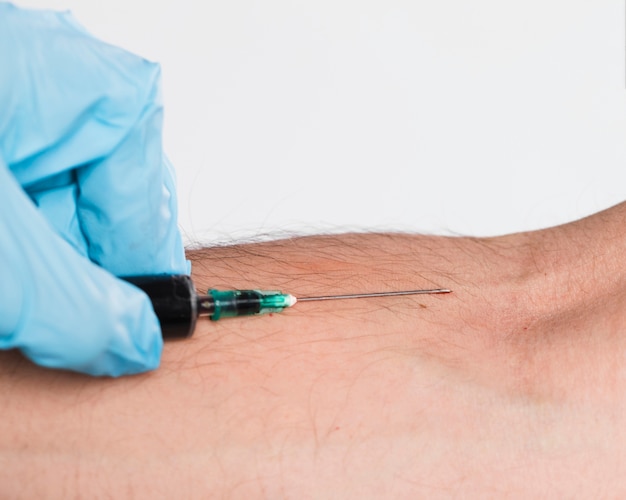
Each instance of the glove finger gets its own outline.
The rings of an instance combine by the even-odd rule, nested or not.
[[[117,279],[75,252],[72,247],[56,234],[30,201],[5,166],[0,163],[0,185],[3,191],[0,200],[0,339],[0,349],[18,348],[36,363],[49,367],[64,368],[89,374],[115,376],[140,372],[158,367],[162,347],[162,339],[159,326],[147,296],[133,287]]]
[[[159,66],[95,39],[79,26],[69,13],[22,10],[8,4],[0,4],[0,58],[3,62],[3,70],[13,77],[0,79],[0,101],[4,106],[0,120],[0,151],[19,182],[35,198],[53,188],[58,189],[77,181],[80,185],[75,198],[76,207],[68,206],[63,210],[42,208],[57,227],[71,231],[63,234],[70,241],[88,245],[86,251],[91,259],[116,274],[177,273],[188,270],[177,222],[176,198],[172,171],[162,152],[161,133],[162,113]],[[83,234],[84,242],[75,234],[78,227]],[[66,217],[59,222],[55,217]]]
[[[99,41],[80,28],[69,13],[20,9],[10,4],[0,3],[0,58],[6,78],[0,79],[0,99],[3,109],[0,119],[0,152],[20,184],[25,188],[44,189],[47,183],[58,183],[56,176],[104,157],[110,153],[125,136],[129,128],[139,117],[145,100],[146,82],[153,78],[158,69],[152,64],[128,53]],[[72,182],[64,177],[63,182]],[[139,82],[135,81],[141,72]]]

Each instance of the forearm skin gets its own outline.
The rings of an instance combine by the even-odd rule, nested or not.
[[[95,379],[37,368],[13,352],[0,354],[0,394],[5,403],[0,424],[0,496],[101,497],[181,496],[188,498],[398,498],[466,496],[588,496],[624,494],[626,355],[624,210],[623,205],[581,221],[553,229],[493,238],[448,238],[401,234],[359,234],[299,238],[189,252],[197,287],[281,289],[297,296],[439,287],[452,288],[453,294],[295,304],[294,308],[269,316],[200,322],[193,339],[167,343],[159,371],[122,379]]]

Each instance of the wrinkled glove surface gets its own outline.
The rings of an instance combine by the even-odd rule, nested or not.
[[[160,66],[93,38],[67,13],[21,9],[5,2],[0,5],[0,214],[0,349],[18,348],[37,364],[91,374],[116,376],[149,370],[158,367],[162,348],[160,328],[149,300],[142,292],[114,276],[189,272],[178,227],[173,169],[162,152],[161,131]]]

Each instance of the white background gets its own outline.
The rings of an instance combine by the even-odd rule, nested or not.
[[[165,106],[164,146],[177,169],[181,228],[187,243],[209,243],[293,233],[363,229],[394,229],[443,234],[492,235],[543,227],[572,220],[626,200],[626,116],[625,19],[624,0],[319,0],[123,1],[17,0],[17,5],[71,10],[80,23],[98,37],[162,64]]]

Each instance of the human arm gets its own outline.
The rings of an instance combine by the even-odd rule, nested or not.
[[[0,423],[0,486],[7,497],[16,491],[32,497],[50,491],[118,496],[132,490],[143,495],[228,498],[398,498],[466,496],[621,496],[624,461],[626,320],[624,310],[624,228],[626,207],[622,205],[582,221],[542,231],[486,239],[437,237],[401,234],[321,236],[189,252],[197,286],[278,288],[299,295],[437,286],[451,287],[452,295],[301,304],[279,315],[200,322],[194,338],[167,344],[159,371],[118,380],[97,380],[35,367],[13,352],[0,357],[0,395],[6,403]]]

